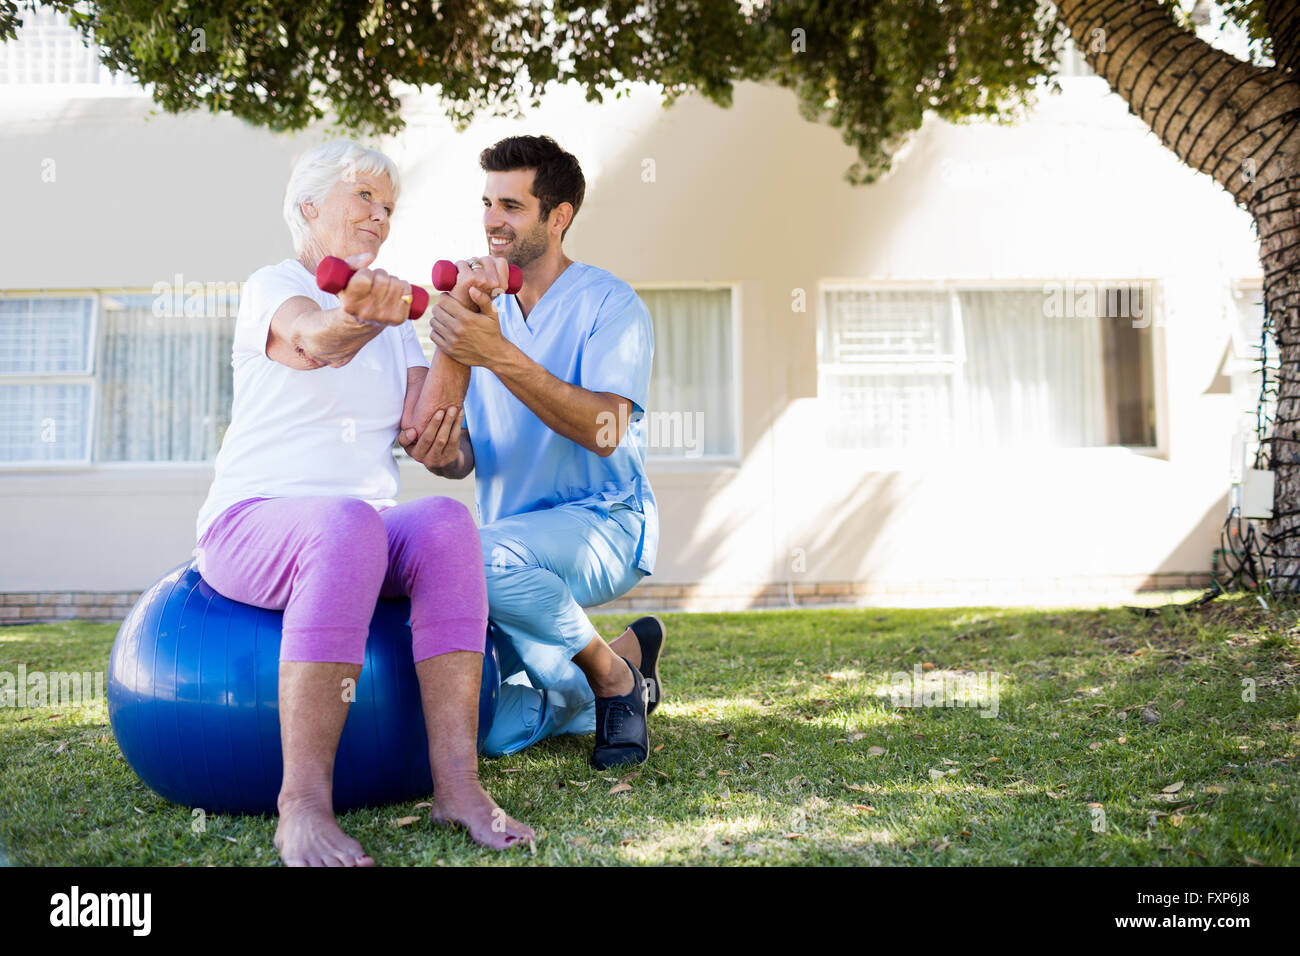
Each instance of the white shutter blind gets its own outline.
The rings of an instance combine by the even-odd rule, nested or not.
[[[951,441],[960,357],[949,293],[941,291],[827,290],[822,334],[819,393],[828,410],[827,442],[832,448],[903,447]]]
[[[0,464],[72,463],[89,460],[90,417],[93,399],[93,381],[90,375],[94,334],[95,298],[87,296],[43,297],[0,297]]]
[[[89,374],[95,301],[91,296],[65,297],[0,298],[0,374]]]
[[[53,383],[49,384],[0,384],[0,463],[15,464],[65,463],[89,460],[89,419],[93,387],[88,383]]]

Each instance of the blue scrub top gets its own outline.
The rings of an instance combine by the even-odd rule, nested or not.
[[[656,502],[645,470],[646,432],[645,412],[654,345],[652,322],[647,308],[630,286],[607,271],[573,261],[546,291],[525,321],[514,295],[503,295],[494,300],[503,336],[558,379],[594,392],[611,392],[635,403],[622,439],[610,457],[602,457],[551,430],[486,367],[473,366],[465,406],[464,427],[469,429],[475,457],[476,497],[480,524],[563,504],[576,504],[608,510],[620,501],[646,516],[636,555],[638,569],[652,573],[657,553],[658,521]],[[609,423],[610,434],[615,436],[618,423]]]

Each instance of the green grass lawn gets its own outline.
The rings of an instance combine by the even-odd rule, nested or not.
[[[662,667],[669,696],[651,720],[653,758],[630,775],[596,772],[587,763],[591,738],[561,738],[483,765],[484,783],[504,807],[539,830],[534,847],[498,854],[477,849],[462,833],[434,828],[413,802],[345,814],[341,822],[381,864],[1009,864],[1270,865],[1299,863],[1300,627],[1294,606],[1267,614],[1252,598],[1232,596],[1197,610],[1168,610],[1150,618],[1125,610],[948,609],[910,610],[844,609],[664,615],[670,637]],[[68,709],[0,707],[0,853],[16,864],[275,864],[274,818],[209,816],[205,833],[192,833],[189,809],[167,803],[146,788],[120,757],[102,701]],[[115,625],[75,623],[0,628],[0,672],[105,669]],[[956,672],[997,674],[997,708],[895,707],[893,674],[918,668],[932,680]],[[626,617],[596,618],[604,633],[617,633]]]

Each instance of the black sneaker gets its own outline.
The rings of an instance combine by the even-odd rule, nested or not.
[[[647,716],[653,712],[662,700],[663,692],[663,685],[658,673],[657,665],[665,638],[665,629],[663,623],[657,616],[652,615],[640,618],[629,625],[639,643],[642,657],[640,670],[646,682],[646,712]]]
[[[640,764],[647,759],[649,747],[644,686],[644,679],[638,670],[624,659],[632,671],[634,686],[628,694],[620,697],[595,697],[596,723],[596,738],[592,761],[595,767],[602,770],[619,766]]]

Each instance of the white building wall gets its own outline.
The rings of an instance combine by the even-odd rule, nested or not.
[[[1206,571],[1226,510],[1228,439],[1237,416],[1231,396],[1204,394],[1224,349],[1231,282],[1260,273],[1249,220],[1213,182],[1182,167],[1096,78],[1080,78],[1015,126],[926,124],[884,182],[853,188],[842,179],[854,156],[833,129],[803,121],[789,92],[743,84],[728,111],[691,97],[665,112],[648,91],[598,107],[573,90],[558,91],[524,121],[485,119],[457,136],[427,97],[407,98],[408,129],[383,145],[400,165],[404,190],[381,266],[422,279],[433,259],[481,251],[479,149],[512,132],[547,132],[579,156],[588,175],[588,197],[567,242],[568,252],[634,282],[733,282],[741,299],[741,455],[735,463],[669,462],[650,470],[663,513],[659,570],[651,582],[733,588],[782,583],[885,581],[916,590],[992,578],[1044,582]],[[1042,282],[1073,279],[1155,279],[1161,291],[1156,354],[1160,448],[1153,454],[1110,448],[969,454],[826,449],[817,385],[818,284],[833,280]],[[67,99],[0,87],[0,174],[14,187],[6,206],[18,238],[0,258],[0,290],[150,288],[159,281],[232,281],[292,253],[279,202],[292,160],[320,134],[274,135],[227,117],[152,115],[149,100],[122,96]],[[139,590],[191,553],[194,518],[211,478],[210,466],[118,466],[0,471],[0,591]],[[472,482],[451,483],[405,466],[403,498],[446,493],[472,503]],[[807,291],[808,312],[791,311],[795,289]],[[56,161],[56,182],[41,182],[42,163]]]

